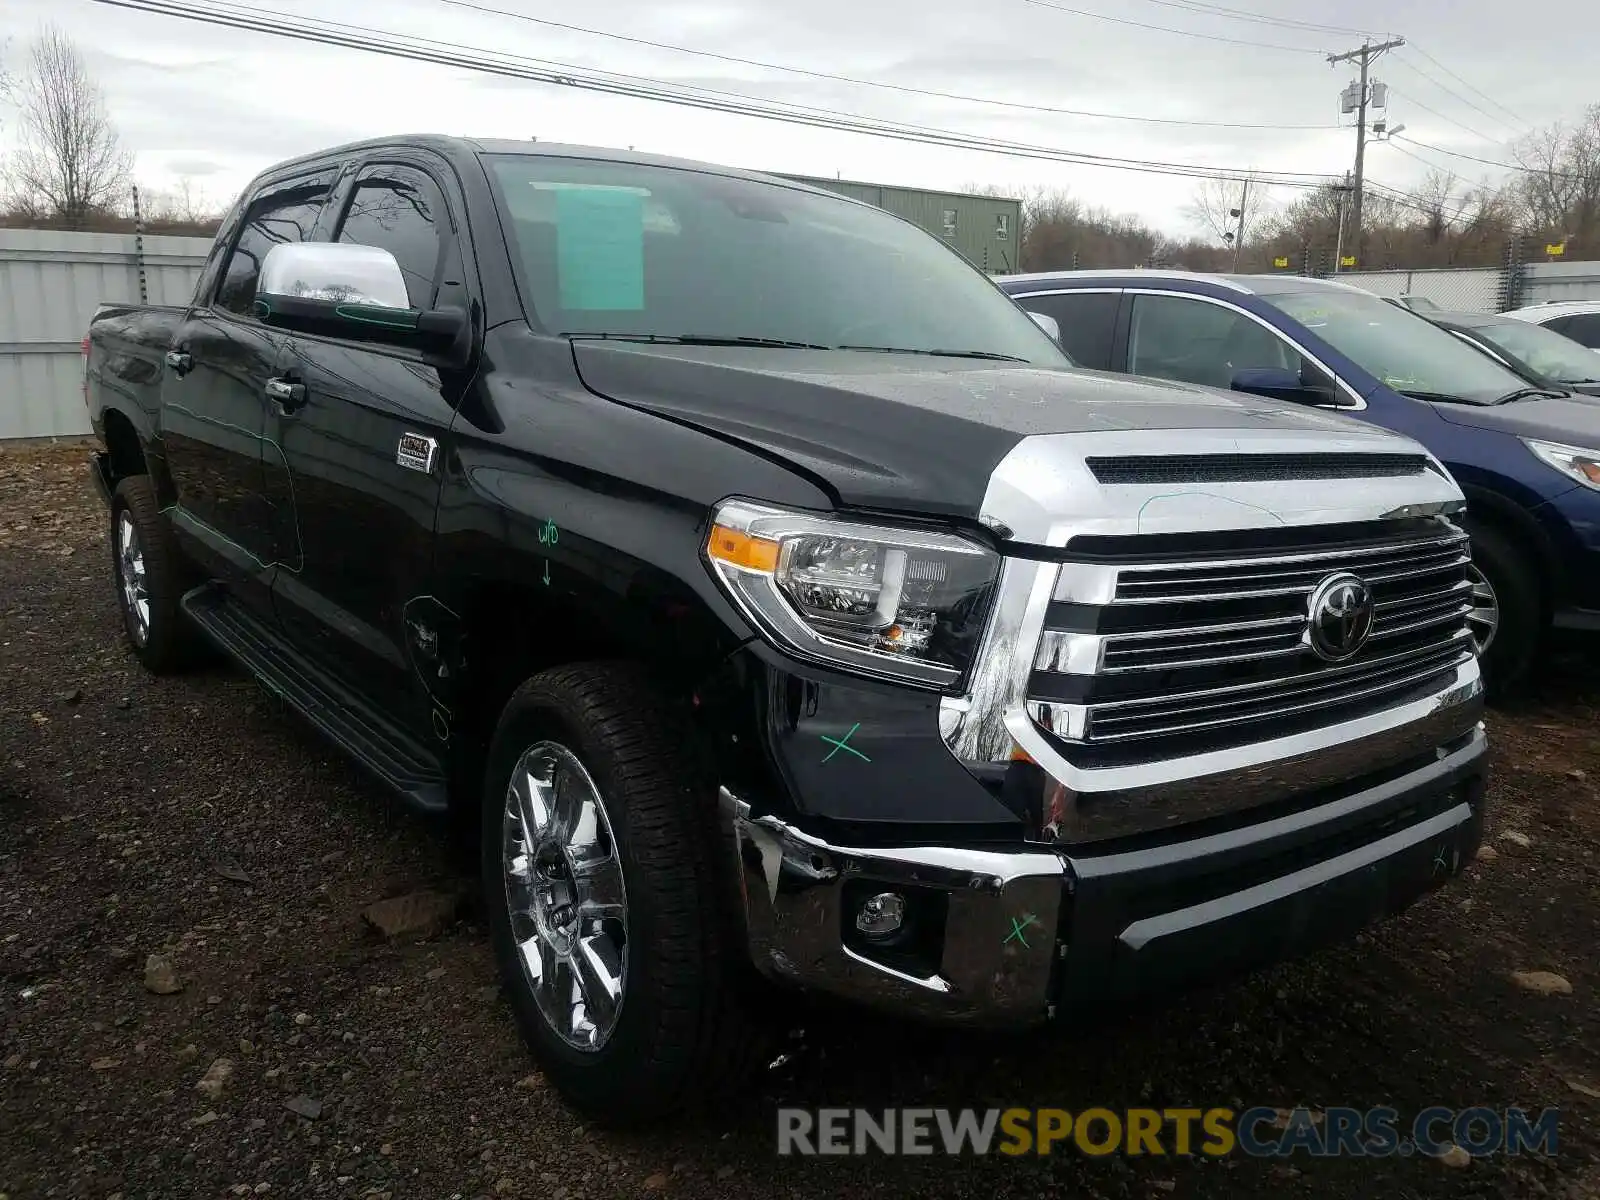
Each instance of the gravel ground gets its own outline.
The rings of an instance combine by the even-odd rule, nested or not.
[[[102,509],[87,480],[82,447],[0,454],[0,1197],[523,1197],[876,1195],[1180,1197],[1600,1195],[1600,1022],[1596,1015],[1600,748],[1592,646],[1570,646],[1544,673],[1534,698],[1493,718],[1492,847],[1460,881],[1353,943],[1160,1009],[1020,1040],[963,1039],[851,1015],[817,1014],[798,1053],[735,1110],[646,1137],[587,1130],[544,1084],[516,1038],[458,857],[429,825],[403,813],[248,679],[221,666],[181,679],[150,679],[124,650],[112,595]],[[1405,1117],[1429,1105],[1561,1108],[1560,1153],[1551,1159],[1490,1157],[1453,1167],[1435,1159],[1250,1161],[1173,1158],[781,1159],[774,1154],[774,1107],[783,1103],[818,1105],[1395,1106]],[[359,920],[367,903],[428,887],[467,893],[461,917],[424,941],[384,942]],[[1512,971],[1559,973],[1572,994],[1538,995],[1515,984]],[[179,991],[159,996],[145,987],[150,955],[170,962]]]

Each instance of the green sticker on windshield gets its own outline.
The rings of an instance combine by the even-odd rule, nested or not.
[[[636,189],[599,187],[567,187],[556,191],[557,258],[560,307],[570,310],[638,311],[644,308],[643,249],[644,195]]]

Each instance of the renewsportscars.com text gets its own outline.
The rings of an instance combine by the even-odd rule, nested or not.
[[[1217,1157],[1241,1153],[1256,1157],[1381,1157],[1442,1154],[1456,1145],[1474,1156],[1535,1152],[1550,1156],[1557,1152],[1559,1109],[1544,1108],[1535,1115],[1521,1109],[1427,1107],[1406,1123],[1393,1108],[1332,1107],[1320,1111],[1255,1107],[1239,1111],[1229,1108],[1064,1109],[1019,1107],[1001,1110],[913,1108],[872,1110],[844,1108],[779,1108],[777,1115],[777,1150],[780,1155],[984,1155],[995,1153],[1016,1156],[1072,1152],[1088,1155],[1203,1155]]]

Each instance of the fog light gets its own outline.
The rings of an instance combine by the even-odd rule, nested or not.
[[[867,937],[886,937],[894,935],[901,929],[905,915],[905,899],[900,895],[891,891],[871,896],[862,905],[856,919],[856,928]]]

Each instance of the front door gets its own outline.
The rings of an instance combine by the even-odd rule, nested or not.
[[[249,205],[217,280],[214,296],[202,296],[179,327],[168,351],[162,386],[163,440],[176,493],[173,526],[206,569],[264,608],[271,606],[266,590],[274,567],[294,549],[282,536],[290,516],[274,498],[269,476],[276,452],[267,434],[268,384],[290,365],[292,351],[286,336],[260,323],[252,309],[261,260],[274,243],[299,240],[310,232],[334,178],[327,173],[265,186]]]
[[[305,389],[298,409],[269,412],[268,431],[287,462],[301,557],[297,567],[280,571],[273,587],[277,614],[294,641],[420,737],[435,728],[428,689],[412,663],[407,607],[426,598],[431,569],[434,525],[454,396],[466,381],[415,351],[296,332],[291,379]],[[335,240],[377,246],[393,252],[405,276],[412,308],[432,309],[439,300],[441,272],[454,302],[462,288],[459,256],[443,191],[435,178],[413,165],[377,164],[360,171],[334,233]]]

